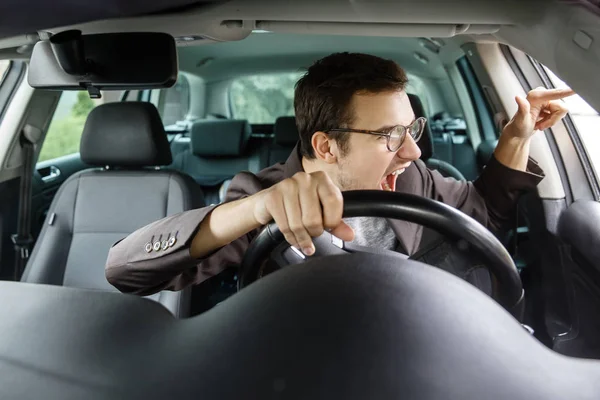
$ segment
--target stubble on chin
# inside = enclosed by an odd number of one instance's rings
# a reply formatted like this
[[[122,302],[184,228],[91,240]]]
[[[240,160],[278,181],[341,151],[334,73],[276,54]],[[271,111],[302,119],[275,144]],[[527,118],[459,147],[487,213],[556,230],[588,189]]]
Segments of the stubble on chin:
[[[349,173],[347,172],[348,170],[343,168],[343,164],[338,168],[337,184],[341,191],[358,190],[363,189],[362,185]]]

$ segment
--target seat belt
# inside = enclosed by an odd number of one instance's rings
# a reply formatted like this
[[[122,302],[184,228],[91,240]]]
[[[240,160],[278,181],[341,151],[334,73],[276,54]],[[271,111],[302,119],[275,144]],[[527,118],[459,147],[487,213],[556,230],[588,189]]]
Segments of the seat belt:
[[[15,256],[14,275],[15,281],[19,281],[29,257],[30,247],[33,242],[33,238],[31,234],[31,191],[34,166],[33,167],[34,147],[42,135],[40,130],[30,125],[27,125],[21,130],[20,141],[22,152],[22,172],[20,184],[18,217],[16,234],[11,235],[11,239],[13,243],[15,252]]]

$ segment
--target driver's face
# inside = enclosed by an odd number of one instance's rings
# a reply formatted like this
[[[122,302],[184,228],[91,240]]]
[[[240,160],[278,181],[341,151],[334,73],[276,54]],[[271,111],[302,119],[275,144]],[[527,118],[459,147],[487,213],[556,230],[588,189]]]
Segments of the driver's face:
[[[403,144],[397,152],[391,152],[387,149],[385,137],[356,133],[350,133],[348,152],[339,159],[337,172],[338,184],[342,190],[363,189],[395,190],[397,176],[415,160],[420,157],[421,151],[411,136],[407,134]],[[381,131],[396,125],[409,125],[416,119],[406,92],[400,92],[391,92],[360,94],[354,94],[351,104],[355,118],[353,124],[348,128],[375,131]]]

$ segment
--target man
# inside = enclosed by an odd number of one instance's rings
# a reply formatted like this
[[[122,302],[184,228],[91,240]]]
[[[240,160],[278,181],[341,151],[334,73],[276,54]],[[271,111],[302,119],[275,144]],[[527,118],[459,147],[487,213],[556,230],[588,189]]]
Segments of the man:
[[[491,229],[501,229],[511,217],[518,196],[524,191],[534,188],[543,176],[541,169],[528,159],[530,140],[535,131],[551,127],[567,114],[567,110],[558,99],[573,94],[569,89],[548,90],[541,88],[531,91],[525,99],[517,96],[518,111],[504,129],[492,159],[476,182],[459,182],[427,169],[420,159],[420,151],[416,143],[423,130],[424,120],[416,119],[404,89],[408,82],[405,73],[395,62],[364,54],[337,53],[317,61],[297,84],[295,95],[295,113],[301,141],[286,162],[267,168],[256,175],[246,172],[239,173],[231,183],[225,203],[186,212],[165,218],[138,230],[116,244],[110,251],[106,268],[107,280],[121,291],[146,295],[165,289],[177,290],[203,281],[232,265],[239,265],[249,244],[264,225],[275,220],[289,243],[309,255],[315,253],[311,237],[319,236],[326,228],[344,241],[352,241],[356,235],[366,239],[376,236],[372,244],[413,255],[421,246],[422,228],[412,223],[379,219],[353,220],[354,230],[342,219],[342,191],[354,189],[380,189],[416,194],[444,202],[466,213]],[[166,250],[153,251],[152,244],[165,239],[169,244]]]

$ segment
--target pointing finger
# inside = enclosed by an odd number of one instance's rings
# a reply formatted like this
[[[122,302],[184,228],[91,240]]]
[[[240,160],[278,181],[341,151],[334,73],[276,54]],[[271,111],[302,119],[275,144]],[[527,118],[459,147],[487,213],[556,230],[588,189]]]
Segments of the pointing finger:
[[[544,89],[546,90],[539,89],[535,89],[531,91],[527,94],[528,99],[540,101],[544,102],[553,100],[557,100],[574,95],[575,91],[570,88],[556,88],[554,89]]]

